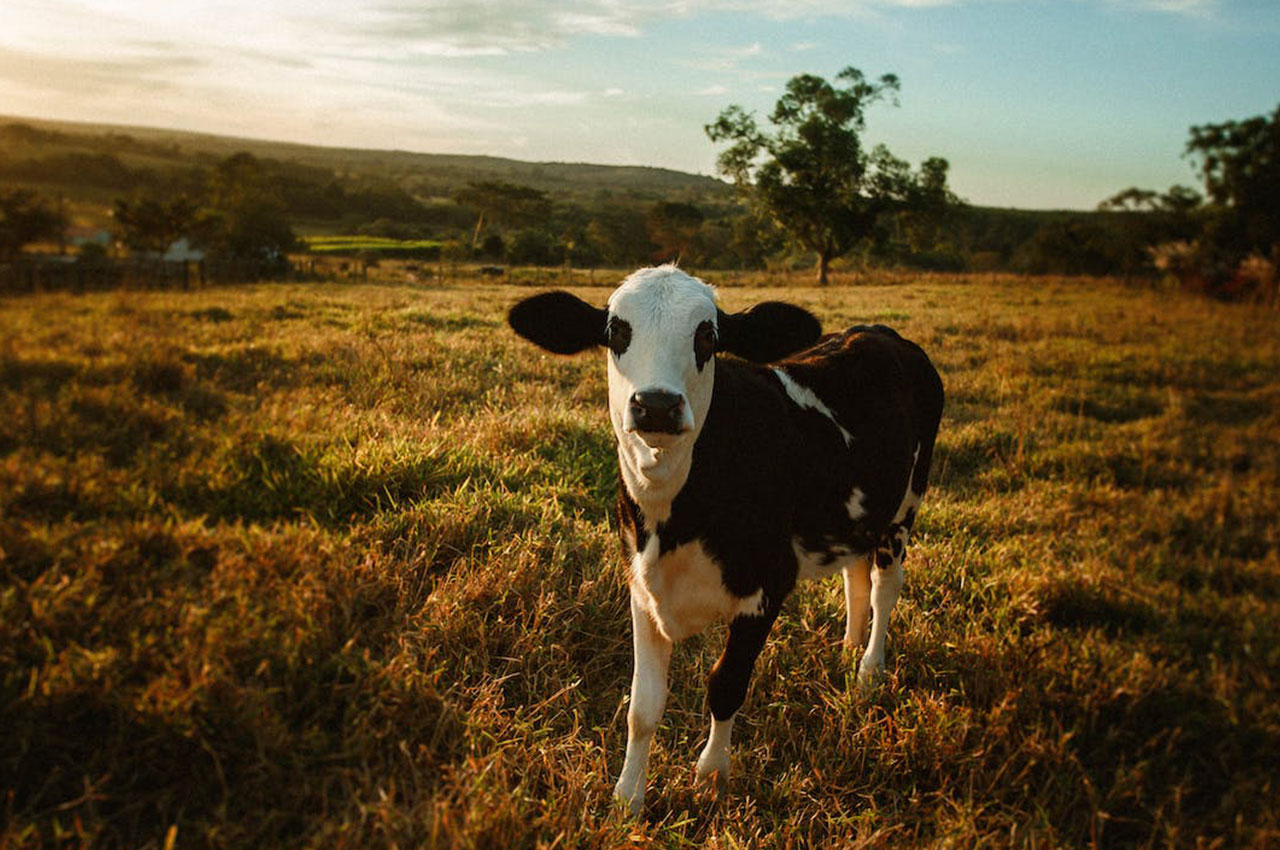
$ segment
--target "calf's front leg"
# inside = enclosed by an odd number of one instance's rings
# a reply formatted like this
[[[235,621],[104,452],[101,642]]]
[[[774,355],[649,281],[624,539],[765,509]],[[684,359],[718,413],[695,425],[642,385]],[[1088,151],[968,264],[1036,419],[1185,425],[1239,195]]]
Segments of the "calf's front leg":
[[[634,815],[640,815],[643,809],[648,758],[653,735],[661,719],[668,693],[668,672],[672,644],[658,629],[647,611],[640,605],[633,590],[631,600],[633,635],[634,666],[628,715],[628,739],[624,764],[614,790],[615,797],[627,806]]]
[[[707,702],[712,715],[712,721],[709,739],[697,761],[696,774],[699,779],[715,774],[720,788],[726,788],[730,769],[730,739],[735,717],[744,700],[755,663],[779,611],[775,608],[759,615],[740,615],[731,622],[724,652],[713,668],[709,676]]]

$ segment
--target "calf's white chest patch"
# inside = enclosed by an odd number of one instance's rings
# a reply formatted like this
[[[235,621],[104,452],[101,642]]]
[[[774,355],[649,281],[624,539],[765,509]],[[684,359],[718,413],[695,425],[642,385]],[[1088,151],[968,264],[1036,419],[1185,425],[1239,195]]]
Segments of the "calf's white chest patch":
[[[635,596],[659,629],[669,640],[676,641],[697,634],[715,621],[730,620],[739,615],[760,615],[763,604],[763,592],[759,591],[745,598],[735,596],[724,586],[720,564],[707,553],[699,541],[691,541],[661,555],[658,535],[653,534],[649,539],[644,550],[636,554],[631,563],[631,583]]]

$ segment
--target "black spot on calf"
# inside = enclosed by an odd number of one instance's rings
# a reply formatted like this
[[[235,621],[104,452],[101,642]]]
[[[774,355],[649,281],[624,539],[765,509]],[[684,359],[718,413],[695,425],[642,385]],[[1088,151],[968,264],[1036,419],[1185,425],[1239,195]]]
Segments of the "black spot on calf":
[[[626,352],[630,345],[632,336],[631,324],[618,317],[614,316],[609,318],[606,328],[607,345],[615,356],[620,356]]]

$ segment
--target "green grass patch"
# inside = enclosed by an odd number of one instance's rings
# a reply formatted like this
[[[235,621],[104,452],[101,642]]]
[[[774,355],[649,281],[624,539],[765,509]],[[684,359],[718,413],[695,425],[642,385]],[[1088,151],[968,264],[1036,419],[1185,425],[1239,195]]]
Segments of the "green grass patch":
[[[439,256],[443,243],[436,240],[411,240],[355,235],[347,236],[304,236],[303,241],[310,252],[320,254],[351,256],[362,254],[384,257],[433,259]]]

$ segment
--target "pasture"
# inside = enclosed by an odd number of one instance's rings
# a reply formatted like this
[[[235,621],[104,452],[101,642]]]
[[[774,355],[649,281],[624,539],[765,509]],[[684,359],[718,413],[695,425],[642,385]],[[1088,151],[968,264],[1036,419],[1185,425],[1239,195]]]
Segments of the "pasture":
[[[610,802],[623,751],[631,660],[625,575],[611,523],[616,476],[602,356],[546,356],[505,329],[505,308],[531,290],[504,286],[266,285],[177,293],[128,292],[20,297],[0,305],[0,847],[417,847],[1274,846],[1280,830],[1280,316],[1093,279],[921,276],[856,287],[720,290],[728,309],[780,297],[808,306],[830,330],[865,320],[889,323],[928,350],[947,384],[947,407],[879,689],[863,695],[840,648],[844,611],[839,578],[803,586],[785,605],[735,729],[734,774],[727,798],[693,784],[693,763],[707,730],[703,681],[723,643],[723,628],[676,647],[667,712],[655,742],[645,820],[627,819]],[[602,304],[607,288],[576,290]]]

